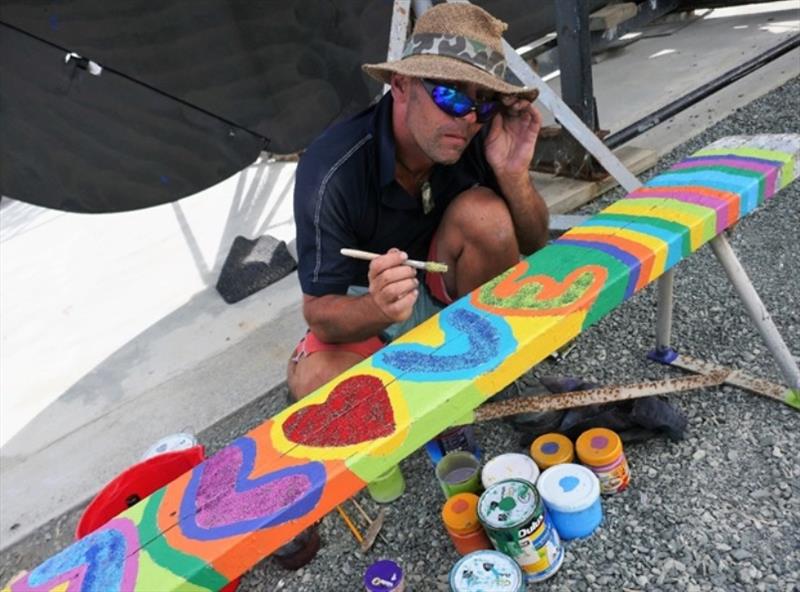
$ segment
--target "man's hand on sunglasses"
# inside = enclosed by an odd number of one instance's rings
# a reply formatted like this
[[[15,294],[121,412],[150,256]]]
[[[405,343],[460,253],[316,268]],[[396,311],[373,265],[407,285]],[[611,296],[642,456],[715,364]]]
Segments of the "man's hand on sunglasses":
[[[500,181],[506,179],[511,182],[527,180],[530,163],[532,159],[538,134],[541,128],[542,117],[530,101],[511,96],[503,96],[503,108],[498,115],[493,118],[486,142],[485,151],[487,160]]]

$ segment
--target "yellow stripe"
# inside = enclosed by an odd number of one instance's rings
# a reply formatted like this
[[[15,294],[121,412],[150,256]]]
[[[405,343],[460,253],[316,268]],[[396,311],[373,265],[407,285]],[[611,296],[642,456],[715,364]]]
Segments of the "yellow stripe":
[[[697,210],[699,206],[685,207],[689,204],[682,203],[678,206],[670,200],[657,198],[651,199],[623,199],[606,208],[602,213],[609,213],[655,217],[685,226],[690,232],[690,247],[693,252],[705,243],[705,237],[709,230],[709,221],[711,230],[709,238],[713,237],[716,233],[714,212],[708,208],[701,208],[707,213],[711,211],[711,215],[701,215]]]

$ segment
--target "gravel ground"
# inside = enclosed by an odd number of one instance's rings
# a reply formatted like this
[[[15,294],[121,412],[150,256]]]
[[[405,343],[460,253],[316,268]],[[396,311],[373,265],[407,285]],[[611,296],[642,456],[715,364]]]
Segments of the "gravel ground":
[[[800,413],[777,402],[727,386],[671,395],[670,400],[690,418],[685,439],[678,443],[659,438],[626,447],[633,479],[628,491],[602,500],[605,516],[601,528],[587,540],[568,542],[563,566],[553,579],[529,588],[544,591],[623,590],[636,591],[765,590],[787,592],[800,590],[800,461],[797,454]],[[437,590],[436,577],[445,574],[458,558],[438,517],[443,500],[426,453],[419,451],[401,463],[408,487],[400,499],[386,507],[387,515],[382,535],[368,555],[362,554],[340,518],[334,512],[321,523],[323,546],[314,562],[296,572],[285,571],[267,558],[243,578],[240,591],[269,590],[335,592],[360,590],[363,570],[377,558],[392,558],[406,569],[411,590],[422,592]],[[774,380],[782,379],[710,249],[706,247],[679,266],[676,276],[673,344],[682,352]],[[796,245],[800,214],[800,183],[795,183],[739,225],[730,241],[794,355],[800,354],[800,254]],[[677,375],[681,372],[646,361],[644,354],[654,345],[655,293],[653,285],[584,333],[564,361],[540,363],[535,374],[573,376],[604,384],[622,384]],[[800,132],[800,78],[795,79],[716,124],[663,158],[652,175],[720,137],[737,134]],[[80,508],[75,509],[35,533],[0,556],[0,583],[69,543]],[[278,411],[285,403],[285,391],[280,387],[199,436],[211,453]],[[518,450],[518,435],[504,422],[478,425],[477,437],[487,456]],[[620,195],[612,192],[584,208],[580,213],[595,213]],[[372,515],[379,509],[364,492],[357,498]],[[527,386],[536,383],[533,371],[521,379]],[[356,510],[348,503],[344,506],[356,520]]]

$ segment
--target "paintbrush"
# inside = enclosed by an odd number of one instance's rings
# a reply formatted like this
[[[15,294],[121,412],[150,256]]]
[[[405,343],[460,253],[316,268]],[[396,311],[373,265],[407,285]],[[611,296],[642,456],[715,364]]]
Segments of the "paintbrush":
[[[420,261],[409,259],[404,262],[404,264],[413,268],[435,273],[446,273],[449,267],[443,263],[432,261]],[[339,250],[342,255],[353,258],[370,261],[382,255],[366,251],[355,249],[343,248]]]

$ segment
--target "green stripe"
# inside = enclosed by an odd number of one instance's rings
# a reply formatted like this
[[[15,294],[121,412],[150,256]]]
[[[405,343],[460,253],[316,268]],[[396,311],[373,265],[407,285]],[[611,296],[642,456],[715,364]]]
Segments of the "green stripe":
[[[718,148],[712,149],[706,148],[694,153],[692,156],[723,155],[733,155],[756,158],[767,160],[782,162],[780,178],[780,186],[776,188],[776,191],[783,188],[793,181],[795,177],[795,155],[791,153],[742,146],[734,148]]]
[[[139,528],[143,540],[149,540],[147,551],[154,562],[160,566],[176,574],[192,584],[212,590],[217,590],[227,584],[228,580],[204,561],[193,555],[184,553],[170,546],[158,527],[158,509],[165,494],[166,487],[149,496]]]

